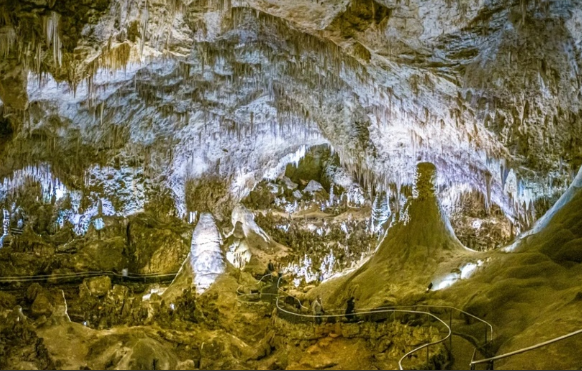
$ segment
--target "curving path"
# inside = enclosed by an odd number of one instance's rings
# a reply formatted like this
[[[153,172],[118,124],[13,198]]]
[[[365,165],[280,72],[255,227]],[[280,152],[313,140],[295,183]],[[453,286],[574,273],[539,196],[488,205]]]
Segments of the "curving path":
[[[444,343],[449,340],[449,348],[453,343],[450,341],[453,334],[452,327],[452,315],[453,311],[470,317],[484,324],[486,331],[485,337],[487,341],[491,341],[493,337],[493,327],[487,322],[471,314],[456,308],[448,306],[426,306],[406,307],[388,307],[361,309],[354,313],[360,319],[374,322],[388,318],[392,314],[401,313],[426,316],[429,321],[432,320],[444,328],[446,335],[440,339],[433,342],[429,342],[411,350],[404,355],[399,361],[399,369],[404,370],[403,363],[407,357],[426,349],[427,367],[429,366],[429,347]],[[318,316],[311,314],[307,314],[290,311],[281,305],[280,302],[283,298],[290,296],[282,291],[281,285],[282,277],[279,277],[277,282],[265,287],[269,291],[265,292],[261,291],[254,294],[245,294],[240,292],[240,287],[236,290],[239,295],[239,300],[246,303],[256,303],[266,299],[270,301],[274,301],[279,317],[293,323],[313,323]],[[325,314],[318,317],[320,318],[334,321],[341,320],[344,316],[343,311],[329,311],[330,314]],[[448,310],[449,316],[449,323],[427,310]],[[267,281],[267,278],[272,278],[272,275],[266,275],[259,280],[259,284]],[[303,310],[309,310],[298,299],[294,298]],[[275,293],[268,289],[275,287]],[[470,354],[469,354],[467,365],[469,365]]]

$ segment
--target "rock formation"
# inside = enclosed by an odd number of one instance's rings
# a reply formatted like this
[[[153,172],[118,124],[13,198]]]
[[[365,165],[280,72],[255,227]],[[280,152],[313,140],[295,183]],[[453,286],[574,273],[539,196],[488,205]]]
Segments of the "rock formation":
[[[457,305],[503,328],[488,351],[506,351],[541,340],[540,332],[556,335],[576,328],[581,294],[576,287],[582,255],[579,215],[582,151],[582,0],[97,0],[0,0],[0,320],[0,368],[203,368],[392,367],[408,348],[443,335],[428,320],[408,317],[382,325],[329,323],[311,330],[278,317],[274,304],[279,294],[300,314],[309,312],[309,301],[321,293],[330,312],[342,311],[347,297],[356,296],[359,307],[404,304]],[[448,354],[442,344],[427,352],[435,367],[447,366]],[[263,276],[270,270],[282,275],[279,289]],[[550,348],[559,360],[575,359],[566,349]],[[532,366],[535,357],[507,362],[507,366]],[[411,367],[424,367],[417,354],[410,357]],[[377,333],[379,327],[391,334],[397,343]],[[462,326],[476,328],[469,315]]]
[[[176,278],[175,283],[179,282],[190,281],[192,286],[198,293],[202,293],[214,283],[219,275],[225,272],[225,263],[224,255],[221,249],[222,242],[222,238],[212,215],[208,213],[202,213],[192,235],[192,241],[190,253],[180,270]]]
[[[412,196],[405,205],[403,209],[392,216],[385,237],[380,243],[374,255],[357,270],[346,277],[339,278],[337,282],[332,281],[328,284],[332,287],[337,286],[327,298],[338,305],[354,294],[362,303],[370,304],[371,299],[377,304],[376,300],[394,300],[425,291],[429,285],[433,286],[438,282],[432,282],[460,268],[474,253],[463,246],[455,236],[446,216],[443,212],[436,196],[436,167],[430,163],[420,163],[417,168],[416,181]]]

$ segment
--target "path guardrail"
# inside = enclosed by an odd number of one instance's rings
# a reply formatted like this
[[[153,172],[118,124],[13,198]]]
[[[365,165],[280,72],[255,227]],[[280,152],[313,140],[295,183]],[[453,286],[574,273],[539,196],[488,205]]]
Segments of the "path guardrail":
[[[129,281],[145,282],[153,280],[157,280],[159,282],[172,280],[176,277],[177,273],[161,274],[143,274],[127,273],[127,274],[111,271],[89,271],[87,272],[74,272],[58,274],[37,275],[23,276],[0,277],[0,284],[15,283],[40,282],[47,281],[65,281],[69,282],[73,280],[80,279],[106,276],[118,278]]]
[[[471,370],[475,370],[476,365],[481,364],[487,364],[490,370],[494,370],[494,363],[499,360],[509,358],[516,355],[525,353],[533,350],[538,349],[557,342],[582,334],[582,329],[581,329],[559,337],[539,343],[535,345],[500,355],[492,357],[479,360],[474,360],[475,352],[470,364]]]
[[[447,323],[436,316],[428,312],[415,310],[391,308],[376,308],[372,309],[362,309],[355,312],[355,316],[373,321],[378,321],[387,319],[392,314],[399,313],[426,316],[430,324],[430,317],[445,327],[446,336],[433,342],[428,342],[406,353],[398,362],[400,370],[404,369],[402,362],[406,359],[410,357],[415,353],[420,351],[426,348],[426,365],[428,370],[430,366],[430,347],[446,342],[452,335],[451,327]],[[317,318],[329,320],[331,319],[335,322],[345,316],[345,313],[337,314],[325,314],[319,315],[298,313],[290,311],[282,307],[279,302],[282,296],[280,284],[282,277],[278,278],[277,287],[279,294],[276,300],[276,306],[278,314],[280,317],[291,322],[314,322]],[[306,308],[301,304],[301,308]]]
[[[392,314],[399,313],[427,316],[427,322],[430,323],[431,319],[444,326],[448,335],[436,341],[424,344],[406,353],[399,361],[399,369],[404,370],[403,361],[414,354],[426,348],[427,370],[430,366],[430,347],[443,343],[449,340],[449,350],[452,350],[453,318],[453,312],[469,317],[483,324],[484,326],[483,346],[485,346],[493,340],[493,326],[486,321],[472,314],[457,308],[449,306],[414,305],[416,306],[398,306],[363,309],[358,310],[353,314],[358,318],[373,322],[385,320]],[[291,297],[295,300],[298,305],[297,310],[309,310],[309,308],[304,306],[299,299],[290,295],[283,291],[281,284],[283,277],[279,276],[276,285],[276,291],[273,293],[265,293],[261,291],[255,294],[241,294],[237,288],[238,296],[244,296],[254,295],[254,303],[266,297],[271,300],[275,299],[274,303],[279,317],[289,322],[296,323],[310,323],[315,322],[317,318],[328,321],[336,322],[346,315],[343,310],[331,310],[327,312],[329,314],[318,315],[294,312],[283,307],[280,303],[282,298]],[[426,311],[435,309],[448,311],[448,324],[436,314]],[[262,277],[259,283],[263,282],[264,277],[273,275],[267,275]],[[477,348],[474,349],[476,354]]]

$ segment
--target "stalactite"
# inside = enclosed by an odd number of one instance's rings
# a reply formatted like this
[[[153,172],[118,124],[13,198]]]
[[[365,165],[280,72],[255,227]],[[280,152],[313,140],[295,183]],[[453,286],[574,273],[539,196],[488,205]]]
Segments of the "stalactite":
[[[51,12],[49,16],[43,19],[45,36],[47,49],[52,46],[53,62],[56,66],[61,67],[62,65],[62,43],[60,37],[60,21],[61,15],[55,12]]]
[[[491,173],[488,172],[485,174],[486,198],[485,202],[487,214],[489,214],[491,209],[491,196],[492,182],[493,178]]]
[[[15,43],[16,45],[17,37],[16,32],[12,26],[7,25],[0,28],[0,54],[5,60],[9,55],[14,48]]]

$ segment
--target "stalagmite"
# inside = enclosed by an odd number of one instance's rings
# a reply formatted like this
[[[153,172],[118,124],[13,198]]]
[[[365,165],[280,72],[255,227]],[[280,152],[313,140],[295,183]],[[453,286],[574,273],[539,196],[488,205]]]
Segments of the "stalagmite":
[[[190,252],[188,257],[184,263],[175,281],[179,281],[183,276],[192,278],[192,283],[195,287],[198,293],[203,293],[213,284],[220,274],[224,273],[225,269],[224,257],[221,250],[222,239],[213,217],[210,213],[201,213],[193,233]]]
[[[0,235],[0,248],[4,247],[3,246],[4,240],[9,234],[10,218],[10,214],[8,210],[4,209],[3,210],[3,216],[2,227],[3,233],[1,237]]]

